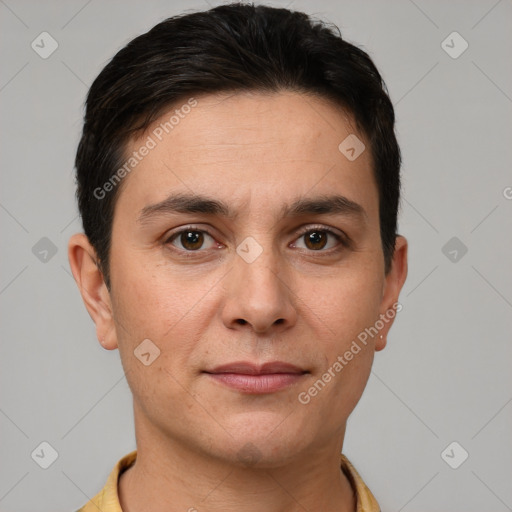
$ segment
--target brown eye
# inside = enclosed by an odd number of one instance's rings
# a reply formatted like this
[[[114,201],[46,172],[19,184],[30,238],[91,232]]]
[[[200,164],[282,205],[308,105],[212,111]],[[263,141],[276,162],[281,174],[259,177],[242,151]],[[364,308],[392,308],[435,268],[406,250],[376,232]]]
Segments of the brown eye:
[[[298,248],[314,252],[331,252],[338,246],[340,250],[348,246],[342,236],[329,229],[311,228],[307,231],[302,232],[297,240],[293,245]]]
[[[201,232],[195,231],[186,231],[180,234],[180,241],[185,249],[191,250],[195,250],[199,249],[202,245],[204,241],[204,236]]]
[[[196,251],[200,249],[207,249],[213,247],[215,242],[212,236],[203,230],[191,229],[184,229],[174,234],[168,239],[166,243],[169,243],[178,249],[189,252]],[[203,247],[207,243],[209,238],[211,240],[209,246]]]
[[[328,236],[326,232],[318,231],[312,231],[303,235],[305,240],[305,244],[309,249],[314,250],[318,250],[322,249],[326,246],[327,242]]]

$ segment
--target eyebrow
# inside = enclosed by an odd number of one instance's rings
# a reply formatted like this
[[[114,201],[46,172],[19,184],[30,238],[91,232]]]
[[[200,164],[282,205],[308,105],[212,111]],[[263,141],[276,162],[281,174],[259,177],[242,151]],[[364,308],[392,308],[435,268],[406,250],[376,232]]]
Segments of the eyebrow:
[[[233,221],[238,217],[238,213],[233,210],[223,201],[202,195],[192,194],[174,194],[160,202],[143,208],[138,218],[139,223],[144,224],[156,217],[176,213],[199,213],[224,217]],[[367,213],[361,205],[341,195],[323,195],[318,197],[304,198],[299,198],[290,205],[284,205],[281,210],[282,217],[296,217],[304,215],[319,215],[323,214],[334,215],[343,215],[365,223],[368,219]]]

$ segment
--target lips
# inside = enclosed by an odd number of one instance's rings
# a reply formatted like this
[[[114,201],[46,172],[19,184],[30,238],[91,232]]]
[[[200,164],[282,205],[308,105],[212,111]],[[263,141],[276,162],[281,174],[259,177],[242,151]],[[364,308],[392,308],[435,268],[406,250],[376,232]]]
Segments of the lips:
[[[260,365],[254,364],[254,363],[239,361],[241,362],[234,362],[219,366],[210,371],[205,372],[213,374],[230,373],[249,375],[288,374],[300,374],[307,373],[307,371],[289,363],[278,361],[270,362]]]
[[[217,383],[245,394],[266,394],[275,392],[296,384],[301,381],[308,371],[289,363],[279,361],[275,361],[260,365],[249,362],[235,362],[215,367],[213,370],[204,372]]]

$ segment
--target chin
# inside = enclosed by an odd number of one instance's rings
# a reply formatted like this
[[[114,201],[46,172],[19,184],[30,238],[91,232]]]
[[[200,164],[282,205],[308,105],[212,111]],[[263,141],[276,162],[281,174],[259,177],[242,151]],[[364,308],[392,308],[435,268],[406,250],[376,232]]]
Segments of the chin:
[[[307,434],[293,414],[272,414],[262,411],[235,415],[237,416],[230,421],[224,421],[223,425],[230,434],[227,440],[229,447],[229,455],[225,454],[227,445],[223,443],[219,448],[223,454],[223,459],[227,455],[231,463],[247,467],[270,468],[278,467],[290,462],[301,452],[308,447]]]

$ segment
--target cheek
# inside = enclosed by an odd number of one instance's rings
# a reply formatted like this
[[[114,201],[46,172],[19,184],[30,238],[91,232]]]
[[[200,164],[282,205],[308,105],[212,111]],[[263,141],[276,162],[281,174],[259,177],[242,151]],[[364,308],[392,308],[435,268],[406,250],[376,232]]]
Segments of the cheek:
[[[124,257],[117,260],[115,270],[112,274],[112,282],[117,301],[118,318],[128,324],[134,334],[157,340],[161,340],[176,327],[181,327],[187,322],[181,322],[196,306],[207,291],[207,283],[192,279],[188,279],[167,269],[161,264],[151,265],[145,261],[144,255],[127,253]]]
[[[298,292],[307,306],[306,311],[310,309],[316,315],[318,326],[323,325],[328,329],[330,336],[334,341],[329,348],[331,358],[334,350],[337,356],[344,348],[349,343],[368,327],[374,324],[379,317],[379,311],[381,300],[382,281],[377,278],[375,271],[359,272],[354,269],[344,269],[325,281],[316,281],[314,287],[308,287],[308,294],[305,289]]]
[[[334,404],[342,410],[342,416],[347,417],[350,415],[360,399],[366,386],[371,370],[374,355],[374,351],[372,347],[359,344],[361,351],[354,355],[352,360],[347,362],[339,374],[331,381],[332,387],[332,398],[326,402],[326,406]]]
[[[197,321],[202,312],[201,308],[194,309],[193,293],[184,294],[180,289],[171,294],[164,283],[156,283],[144,280],[142,276],[126,280],[118,289],[123,298],[117,301],[116,325],[121,361],[131,390],[138,404],[157,422],[160,415],[164,421],[170,421],[173,416],[166,413],[162,404],[178,404],[185,410],[193,407],[193,403],[185,390],[189,389],[191,373],[191,355],[197,347],[201,336]]]
[[[153,379],[152,386],[168,389],[179,387],[178,383],[173,381],[173,377],[186,386],[196,364],[194,356],[209,325],[214,322],[217,310],[211,302],[214,298],[214,294],[208,292],[218,280],[218,276],[203,276],[200,280],[181,275],[171,274],[161,269],[145,269],[142,265],[139,272],[130,271],[129,265],[119,265],[113,280],[115,287],[115,318],[120,354],[125,370],[134,370],[134,385],[143,387],[138,391],[143,394],[148,376]],[[140,352],[139,346],[145,339],[150,351],[159,355],[147,369],[135,356],[134,351]]]

